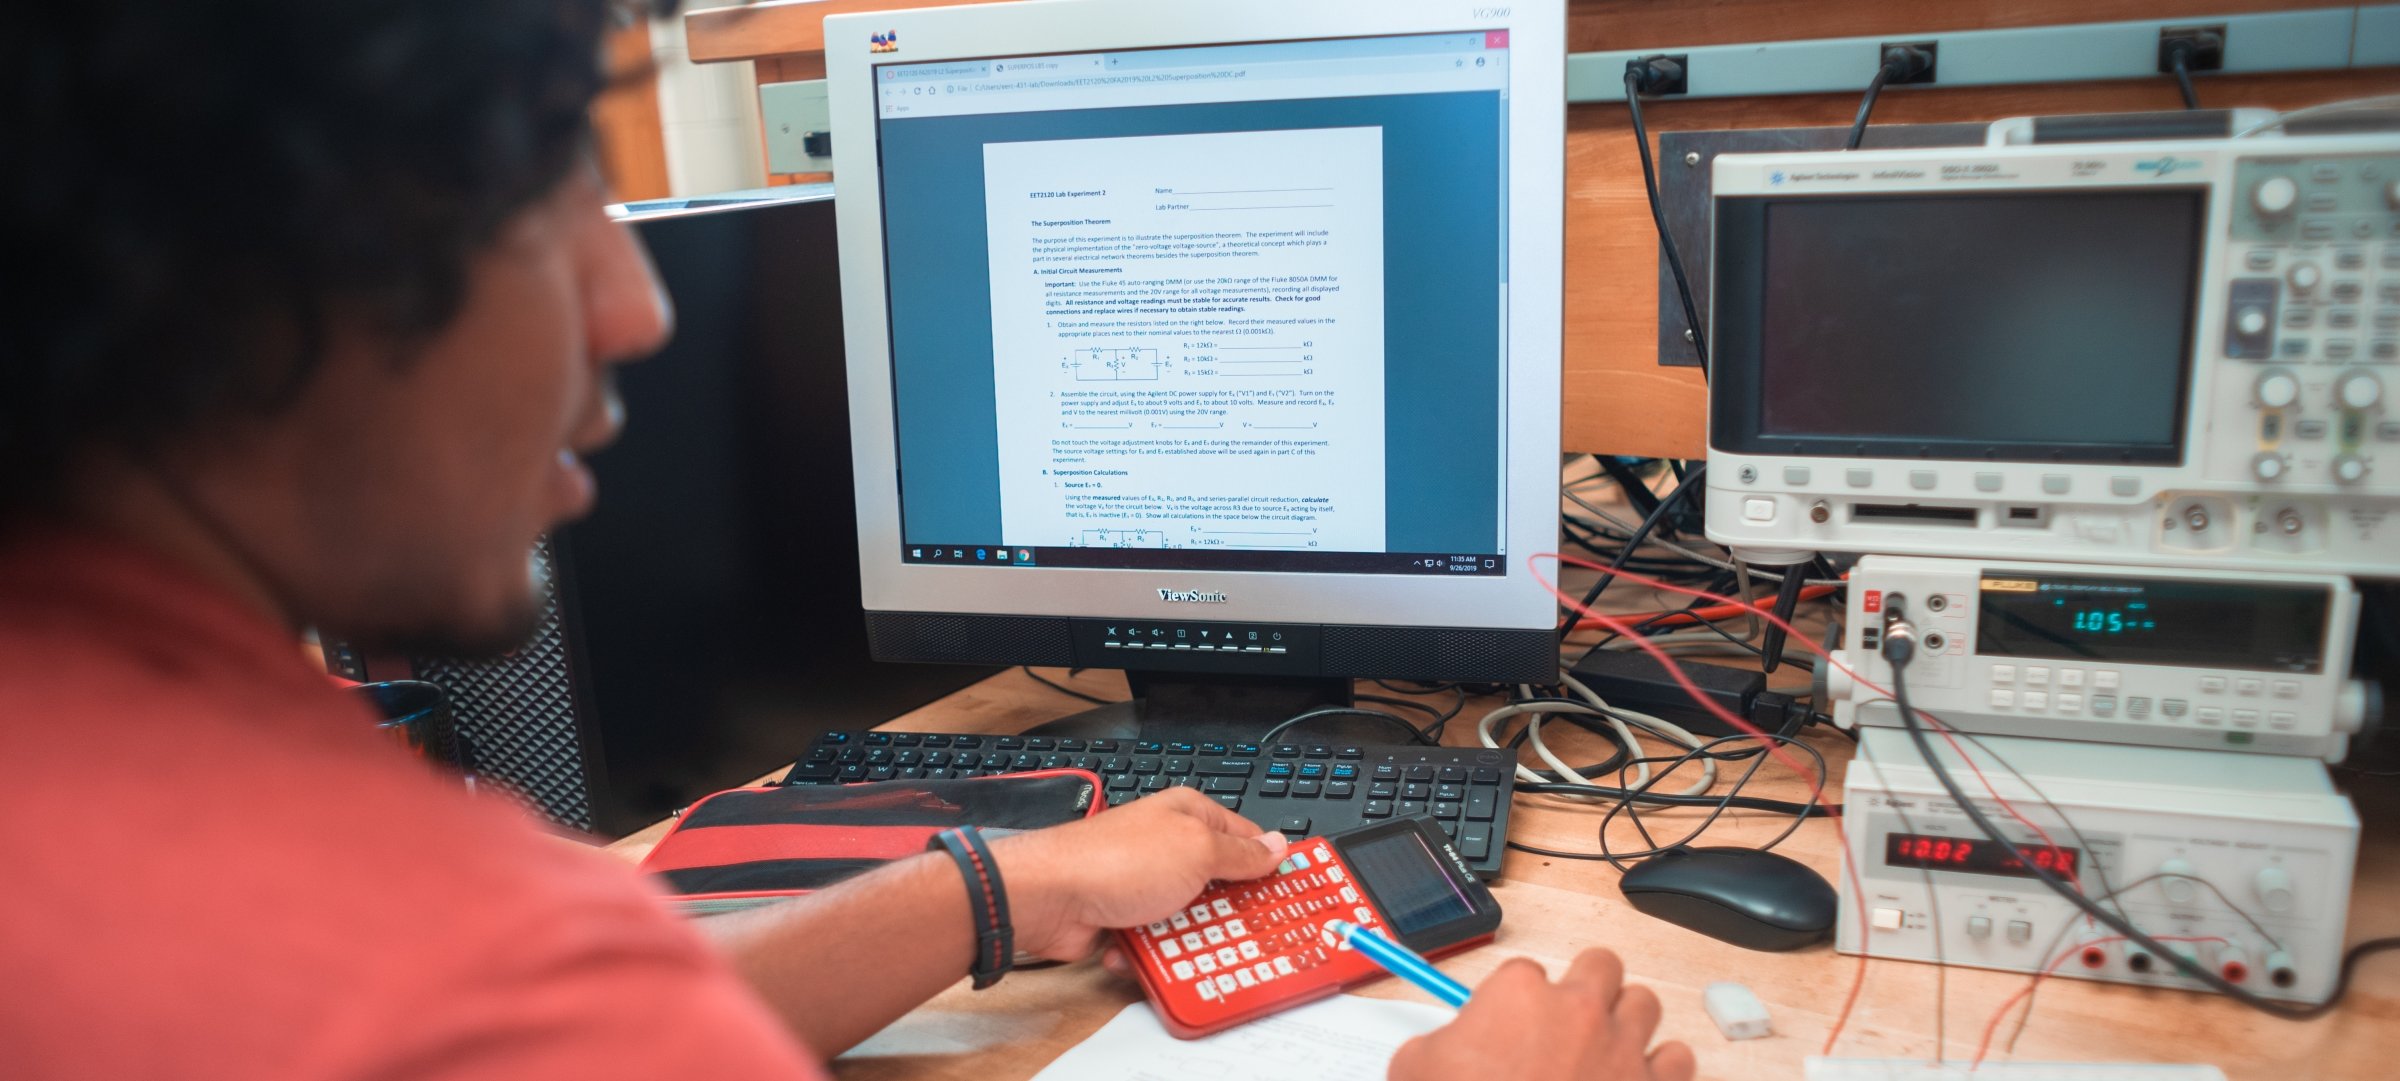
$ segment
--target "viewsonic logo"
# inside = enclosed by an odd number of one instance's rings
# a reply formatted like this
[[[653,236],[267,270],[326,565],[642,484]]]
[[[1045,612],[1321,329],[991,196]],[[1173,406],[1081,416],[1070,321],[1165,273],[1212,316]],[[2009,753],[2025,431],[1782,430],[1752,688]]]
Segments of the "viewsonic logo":
[[[1204,603],[1215,604],[1228,603],[1225,593],[1166,589],[1162,588],[1157,590],[1160,600],[1171,603]]]
[[[870,53],[892,53],[898,50],[896,29],[870,35]]]

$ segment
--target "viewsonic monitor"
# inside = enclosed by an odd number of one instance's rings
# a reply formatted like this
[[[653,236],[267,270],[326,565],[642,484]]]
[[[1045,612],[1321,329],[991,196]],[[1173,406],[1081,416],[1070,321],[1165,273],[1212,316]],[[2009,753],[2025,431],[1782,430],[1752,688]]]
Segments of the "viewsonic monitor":
[[[1555,550],[1559,435],[1564,6],[1557,0],[1504,6],[1384,0],[1176,3],[1051,0],[826,19],[863,604],[875,656],[887,660],[1125,668],[1149,729],[1250,731],[1308,705],[1348,703],[1353,678],[1555,680],[1555,604],[1527,557]]]

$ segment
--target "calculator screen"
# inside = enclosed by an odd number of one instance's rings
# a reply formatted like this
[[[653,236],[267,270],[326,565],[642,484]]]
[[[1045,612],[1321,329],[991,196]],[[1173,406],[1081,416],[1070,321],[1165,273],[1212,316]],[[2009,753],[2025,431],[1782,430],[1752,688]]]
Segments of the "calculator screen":
[[[1342,850],[1355,875],[1369,886],[1389,925],[1405,937],[1471,915],[1471,904],[1423,838],[1415,832],[1404,832],[1359,844],[1345,844]]]

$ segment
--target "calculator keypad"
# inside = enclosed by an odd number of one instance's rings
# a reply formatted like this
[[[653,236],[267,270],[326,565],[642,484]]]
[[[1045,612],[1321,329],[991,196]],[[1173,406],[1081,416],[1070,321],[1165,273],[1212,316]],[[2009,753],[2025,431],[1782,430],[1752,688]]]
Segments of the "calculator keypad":
[[[1324,927],[1327,920],[1345,920],[1380,929],[1384,923],[1358,890],[1330,845],[1317,839],[1295,845],[1275,873],[1257,881],[1221,884],[1172,919],[1120,933],[1145,972],[1153,997],[1187,1029],[1205,1029],[1319,995],[1379,974],[1381,970]]]

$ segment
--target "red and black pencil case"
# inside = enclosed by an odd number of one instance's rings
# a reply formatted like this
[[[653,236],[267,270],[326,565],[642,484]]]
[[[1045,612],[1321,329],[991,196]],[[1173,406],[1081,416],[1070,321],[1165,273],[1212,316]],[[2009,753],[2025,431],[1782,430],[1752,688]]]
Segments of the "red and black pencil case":
[[[977,826],[988,836],[1042,828],[1088,817],[1102,809],[1099,779],[1088,771],[1064,769],[961,779],[905,780],[845,785],[753,787],[718,792],[690,805],[640,865],[697,910],[724,910],[819,890],[885,863],[925,851],[936,832],[958,826]]]

